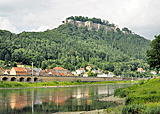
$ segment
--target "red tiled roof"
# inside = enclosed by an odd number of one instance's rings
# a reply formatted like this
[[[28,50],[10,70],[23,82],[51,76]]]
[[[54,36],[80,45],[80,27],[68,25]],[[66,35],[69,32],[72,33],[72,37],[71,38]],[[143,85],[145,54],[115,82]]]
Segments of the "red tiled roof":
[[[64,73],[60,73],[61,76],[65,76],[65,74]]]
[[[25,71],[25,69],[24,68],[14,67],[12,68],[16,71]]]
[[[27,75],[27,73],[25,69],[23,68],[14,67],[12,68],[16,71],[16,75]]]
[[[56,67],[52,69],[57,70],[66,70],[64,71],[68,70],[61,67]]]

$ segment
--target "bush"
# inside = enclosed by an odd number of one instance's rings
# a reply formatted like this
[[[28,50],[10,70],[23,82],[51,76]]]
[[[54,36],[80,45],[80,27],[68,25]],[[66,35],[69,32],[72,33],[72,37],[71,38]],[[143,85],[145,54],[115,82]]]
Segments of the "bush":
[[[146,114],[160,114],[160,107],[152,107],[146,110]]]
[[[79,78],[78,80],[77,78],[76,82],[80,82]]]
[[[143,113],[146,108],[146,106],[142,105],[133,105],[129,106],[126,106],[122,107],[121,113],[124,114],[136,114]]]
[[[159,98],[160,95],[156,94],[152,94],[142,95],[136,96],[136,94],[132,94],[134,95],[131,95],[125,98],[125,105],[134,104],[132,103],[137,104],[139,104],[151,102],[156,102],[160,101],[160,96]]]
[[[59,83],[55,80],[53,80],[53,83],[57,84]]]
[[[114,91],[114,96],[118,96],[122,98],[126,97],[129,93],[129,92],[123,89],[120,88]]]

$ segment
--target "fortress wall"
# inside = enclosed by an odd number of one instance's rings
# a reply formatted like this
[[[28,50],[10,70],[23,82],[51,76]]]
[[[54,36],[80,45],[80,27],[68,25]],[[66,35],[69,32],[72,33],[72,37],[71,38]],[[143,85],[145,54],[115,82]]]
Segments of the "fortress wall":
[[[78,27],[85,26],[85,23],[80,21],[76,21],[75,23]]]
[[[105,31],[107,32],[109,30],[114,30],[116,33],[116,27],[111,27],[99,24],[95,23],[94,23],[91,21],[82,22],[80,21],[75,21],[71,19],[65,20],[65,23],[64,24],[70,23],[71,24],[77,25],[79,27],[83,26],[87,26],[88,30],[92,30],[92,28],[95,28],[96,31],[103,27],[104,27]]]

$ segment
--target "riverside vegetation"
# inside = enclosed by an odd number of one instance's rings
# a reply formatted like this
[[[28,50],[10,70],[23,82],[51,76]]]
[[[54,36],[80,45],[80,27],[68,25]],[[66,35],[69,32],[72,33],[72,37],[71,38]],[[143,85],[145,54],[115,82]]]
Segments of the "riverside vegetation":
[[[159,114],[160,112],[160,78],[154,79],[153,79],[145,81],[141,81],[139,84],[120,89],[115,90],[114,95],[115,96],[119,96],[117,97],[124,98],[125,96],[124,106],[121,106],[115,109],[116,108],[110,108],[106,109],[106,112],[110,113],[113,112],[119,114],[119,113],[126,114],[142,114],[140,113],[147,114]]]
[[[112,81],[96,82],[82,82],[78,79],[75,81],[71,81],[65,82],[67,81],[59,82],[55,80],[52,81],[54,82],[41,82],[33,83],[17,82],[10,82],[0,81],[0,88],[19,88],[23,87],[21,88],[26,87],[40,87],[55,86],[59,86],[63,85],[61,86],[70,85],[80,85],[95,84],[100,84],[115,83],[132,83],[132,81]],[[139,81],[134,82],[136,83]]]

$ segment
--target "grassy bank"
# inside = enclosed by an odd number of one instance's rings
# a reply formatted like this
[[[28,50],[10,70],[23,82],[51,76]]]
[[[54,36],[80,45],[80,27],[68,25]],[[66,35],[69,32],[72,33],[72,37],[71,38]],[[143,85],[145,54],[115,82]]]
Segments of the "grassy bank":
[[[114,96],[117,96],[123,98],[125,97],[125,105],[123,106],[121,106],[115,109],[107,109],[105,110],[109,112],[113,111],[118,113],[127,114],[135,114],[133,113],[141,114],[139,113],[148,114],[160,114],[160,78],[156,79],[154,79],[145,81],[141,81],[139,84],[127,87],[128,88],[118,89],[114,92]]]
[[[12,88],[27,87],[35,87],[50,86],[65,85],[78,85],[93,84],[100,84],[115,83],[133,83],[130,81],[112,81],[98,82],[82,82],[78,80],[76,82],[72,81],[66,82],[59,82],[54,80],[53,82],[43,82],[33,83],[19,82],[8,82],[0,81],[0,88]],[[136,80],[135,83],[137,82]]]

